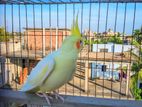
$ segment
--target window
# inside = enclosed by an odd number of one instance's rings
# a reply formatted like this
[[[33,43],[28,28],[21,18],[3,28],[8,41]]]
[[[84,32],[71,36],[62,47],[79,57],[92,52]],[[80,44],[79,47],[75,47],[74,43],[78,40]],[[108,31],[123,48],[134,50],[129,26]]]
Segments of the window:
[[[106,65],[102,65],[102,71],[105,72],[106,70]]]
[[[22,59],[22,68],[25,68],[26,67],[26,63],[25,59]]]
[[[140,89],[142,89],[142,83],[140,83],[139,86]]]
[[[108,52],[108,49],[104,48],[100,49],[100,52]]]

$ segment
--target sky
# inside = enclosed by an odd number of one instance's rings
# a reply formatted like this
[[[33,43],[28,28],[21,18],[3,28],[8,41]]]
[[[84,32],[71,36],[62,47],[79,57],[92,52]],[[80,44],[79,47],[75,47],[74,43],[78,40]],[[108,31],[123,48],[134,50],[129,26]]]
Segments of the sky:
[[[71,25],[75,16],[79,13],[78,19],[81,32],[82,32],[87,29],[89,29],[94,32],[103,32],[108,30],[109,28],[117,32],[119,32],[127,34],[132,34],[133,27],[134,25],[134,29],[139,29],[142,25],[142,3],[137,3],[136,6],[136,11],[135,8],[135,4],[133,3],[126,3],[128,4],[122,3],[118,3],[117,16],[116,14],[116,10],[117,4],[115,3],[108,3],[110,4],[105,3],[101,3],[100,5],[97,3],[91,3],[93,4],[87,3],[82,4],[84,5],[80,4],[66,4],[42,5],[13,5],[13,9],[12,10],[12,5],[0,5],[0,27],[6,27],[7,30],[11,32],[15,32],[24,31],[23,27],[24,28],[26,27],[35,28],[50,28],[48,27],[55,28],[71,28]],[[135,11],[135,24],[134,21],[134,9]],[[125,12],[125,8],[126,10],[126,15]]]

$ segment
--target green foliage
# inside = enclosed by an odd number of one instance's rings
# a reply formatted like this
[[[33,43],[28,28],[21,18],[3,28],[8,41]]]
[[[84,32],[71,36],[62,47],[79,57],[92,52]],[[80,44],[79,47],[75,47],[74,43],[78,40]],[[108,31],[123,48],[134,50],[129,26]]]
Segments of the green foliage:
[[[139,72],[142,68],[142,62],[134,62],[131,67],[131,70],[136,73],[137,72]]]
[[[108,44],[106,43],[110,42],[118,44],[122,44],[123,42],[120,37],[120,36],[122,34],[118,33],[114,35],[109,35],[105,36],[101,35],[96,38],[96,40],[92,41],[86,40],[88,39],[84,40],[84,44],[86,45],[97,44]],[[94,34],[95,35],[96,35],[95,31]]]
[[[135,88],[134,91],[135,99],[137,100],[141,100],[142,98],[142,89]]]
[[[142,26],[141,29],[138,29],[134,30],[134,34],[133,35],[135,40],[140,44],[141,44],[142,40]]]
[[[9,41],[10,38],[12,38],[12,36],[8,31],[7,33],[3,27],[1,27],[0,30],[0,42],[4,42]]]
[[[132,42],[131,40],[131,44],[136,46],[137,47],[141,46],[140,45],[134,38]]]
[[[84,45],[89,45],[89,40],[84,40]]]
[[[118,44],[122,44],[124,42],[119,38],[121,37],[115,35],[113,36],[110,38],[109,38],[108,42],[110,42]]]
[[[138,80],[142,80],[142,57],[141,59],[142,53],[141,45],[142,39],[142,26],[141,29],[138,29],[134,30],[133,38],[134,38],[132,42],[131,43],[131,44],[136,46],[139,50],[139,54],[140,54],[137,59],[137,61],[132,64],[131,68],[134,73],[135,71],[135,75],[133,75],[132,79],[131,77],[130,87],[132,90],[135,97],[135,99],[139,100],[142,99],[142,89],[139,89],[137,86],[137,84]]]
[[[141,100],[142,98],[142,89],[139,89],[137,86],[137,84],[138,80],[142,80],[142,68],[141,70],[142,66],[142,63],[133,63],[132,68],[132,72],[134,69],[136,73],[134,73],[136,74],[131,77],[130,86],[130,87],[132,90],[136,100]]]
[[[127,68],[128,70],[127,66],[123,66],[122,69],[124,72],[125,73],[127,73]]]
[[[132,90],[136,100],[141,100],[142,98],[142,89],[140,89],[137,87],[138,73],[136,73],[131,79],[130,83],[130,87]]]
[[[101,39],[99,43],[102,44],[107,44],[108,40],[106,39]]]

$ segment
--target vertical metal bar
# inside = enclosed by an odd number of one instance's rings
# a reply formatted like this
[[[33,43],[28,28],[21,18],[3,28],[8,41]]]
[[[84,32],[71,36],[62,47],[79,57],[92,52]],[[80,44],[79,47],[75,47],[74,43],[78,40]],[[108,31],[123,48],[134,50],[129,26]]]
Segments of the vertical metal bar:
[[[43,45],[43,58],[46,54],[46,49],[45,51],[46,44],[45,31],[46,31],[45,28],[42,28],[43,32],[42,31],[43,35],[43,39],[42,37]]]
[[[65,30],[66,28],[65,33],[66,31],[65,36],[67,36],[67,4],[65,4]],[[67,93],[67,84],[65,84],[65,96]]]
[[[42,35],[40,35],[42,39],[42,59],[45,55],[45,29],[43,27],[43,4],[40,4],[41,8],[41,27]]]
[[[100,25],[99,27],[100,21],[100,15],[101,3],[99,2],[98,12],[98,16],[97,27],[97,33],[99,33],[99,29]],[[97,40],[97,46],[96,59],[96,65],[98,61],[98,37]],[[97,94],[97,90],[96,85],[95,85],[95,97]],[[96,73],[98,71],[96,66]],[[96,83],[97,79],[96,78],[95,83],[96,84],[97,82]]]
[[[59,24],[58,20],[59,22],[58,17],[58,3],[57,6],[57,22],[56,29],[55,30],[56,34],[52,36],[56,36],[54,38],[56,39],[55,43],[56,45],[55,46],[55,50],[57,50],[59,45],[58,46],[59,41],[58,43],[58,38],[60,38],[58,34],[58,26],[59,26],[58,22]],[[58,94],[60,90],[58,88]]]
[[[111,62],[112,66],[112,70],[111,68],[112,72],[111,73],[112,78],[111,85],[111,97],[112,99],[112,94],[113,82],[113,78],[114,64],[114,54],[115,52],[113,50],[112,60],[112,64]],[[116,4],[115,13],[115,19],[114,32],[116,32],[117,21],[118,9],[118,3]],[[114,45],[113,43],[114,47],[112,48],[115,48],[115,43]]]
[[[83,3],[81,3],[81,33],[82,35],[83,25]],[[81,65],[83,60],[81,58],[80,63],[80,70],[81,70]],[[80,77],[80,88],[83,88],[81,87],[82,83],[81,80],[82,80]],[[80,58],[82,56],[82,52],[80,52]],[[81,95],[81,89],[80,91],[80,97]],[[80,75],[81,75],[81,71],[80,71]]]
[[[53,37],[52,33],[51,22],[51,4],[49,4],[49,22],[50,32],[50,36],[49,34],[50,38],[50,51],[52,54],[52,35]]]
[[[136,11],[137,5],[135,1],[134,6],[134,11],[133,16],[134,14],[133,19],[133,23],[132,27],[133,25],[132,30],[132,38],[131,42],[132,42],[134,38],[133,37],[134,30],[135,28],[135,24],[136,20],[135,19],[136,15]],[[131,46],[130,57],[130,61],[129,65],[130,67],[132,62],[132,51],[131,53],[133,45],[132,43]],[[131,67],[130,68],[130,69],[127,70],[128,74],[127,76],[131,76],[130,75],[131,69]],[[129,93],[130,91],[128,89],[128,96],[126,91],[127,99],[129,99]],[[130,85],[130,81],[128,81],[128,88],[131,88],[129,87]],[[127,78],[129,77],[125,77]]]
[[[23,50],[22,52],[23,48],[22,46],[24,45],[22,43],[23,37],[21,33],[22,33],[21,30],[21,11],[20,4],[18,5],[18,9],[19,23],[19,30],[20,36],[19,34],[20,38],[20,52],[19,65],[22,64],[22,57],[23,53],[22,55]],[[20,72],[24,71],[23,70],[23,68],[21,66],[22,69],[20,69]],[[18,78],[19,73],[18,71],[17,76]]]
[[[58,34],[59,22],[59,8],[58,10],[59,6],[57,3],[57,21],[56,34],[56,45],[55,49],[57,50],[59,45],[59,40],[58,39],[60,38]]]
[[[27,56],[28,58],[24,59],[27,61],[25,63],[27,64],[25,64],[28,68],[28,73],[29,75],[29,47],[28,42],[29,44],[28,36],[31,36],[29,35],[28,35],[28,31],[26,35],[27,37]],[[26,27],[28,30],[28,23],[27,10],[27,5],[25,5],[25,10],[26,18],[25,16],[26,20]]]
[[[5,29],[4,33],[5,37],[4,37],[6,41],[5,40],[6,50],[6,60],[7,66],[6,70],[9,70],[9,64],[7,56],[8,56],[8,51],[7,38],[6,30],[7,30],[6,26],[7,26],[6,20],[7,16],[6,18],[6,13],[7,9],[6,8],[6,3],[4,6],[4,25]],[[5,79],[5,77],[2,77],[2,83],[6,82],[4,81]],[[4,75],[5,76],[5,72],[3,70],[2,75],[3,76]],[[4,85],[3,83],[2,85]]]
[[[106,18],[105,27],[105,31],[107,31],[108,18],[109,8],[109,3],[107,3]],[[103,91],[102,89],[103,99],[104,97],[104,84],[105,86],[104,81],[104,72],[105,72],[107,71],[103,71]],[[105,55],[106,52],[104,50],[104,61],[103,65],[105,65],[106,57],[105,59],[106,53]],[[106,49],[106,44],[104,44],[104,49]],[[107,37],[108,35],[107,36],[105,32],[105,39],[107,39],[106,35]],[[107,68],[106,67],[106,69],[107,69]]]
[[[12,12],[11,16],[12,20],[11,18],[12,22],[12,32],[13,44],[13,50],[12,48],[13,53],[13,57],[12,57],[14,64],[13,63],[14,68],[14,72],[16,72],[15,65],[16,64],[15,61],[16,60],[15,55],[15,40],[14,33],[14,29],[13,16],[14,18],[13,13],[13,3],[11,6],[11,14]],[[17,88],[17,83],[15,84],[16,86],[16,91],[18,87]]]
[[[17,77],[19,73],[19,68],[18,65],[19,65],[20,54],[17,58],[16,57],[14,61],[15,61],[16,70],[15,71],[18,71],[16,73],[17,74],[15,79],[17,79]],[[19,46],[19,37],[20,37],[19,33],[17,33],[16,35],[13,36],[19,36],[17,37],[17,42],[18,44],[16,44],[16,41],[14,41],[15,48],[14,51],[16,53],[17,50],[17,45]],[[17,10],[18,11],[18,5],[15,5],[15,8],[17,6],[17,8],[12,11]],[[17,85],[17,89],[18,89],[18,85]],[[17,56],[15,55],[15,57]],[[18,23],[19,24],[19,22]],[[18,13],[18,12],[17,12]],[[15,15],[14,15],[15,16]],[[18,47],[19,48],[19,47]],[[16,84],[17,84],[17,83]]]
[[[73,18],[76,18],[75,17],[75,4],[73,4]],[[74,75],[72,81],[73,79],[73,85],[76,85],[74,83]],[[73,96],[74,94],[74,86],[73,87]],[[74,20],[75,20],[76,19],[74,19]]]
[[[34,35],[30,35],[33,36],[34,36],[34,46],[35,50],[34,48],[35,52],[35,60],[36,58],[36,38],[37,34],[35,34],[35,4],[33,4],[33,23],[34,31]]]
[[[125,33],[124,35],[125,31],[125,27],[126,17],[127,7],[127,3],[125,3],[124,17],[123,29],[123,33],[122,37],[123,39],[122,40],[124,41],[124,37]],[[121,99],[122,86],[123,84],[122,85],[123,77],[121,76],[120,87],[120,90],[119,99]],[[123,54],[121,57],[121,68],[122,69],[123,61]],[[122,47],[122,54],[124,51],[124,44]],[[122,76],[122,70],[121,69],[121,73]]]
[[[85,90],[87,94],[88,97],[88,69],[89,71],[88,61],[85,61]]]
[[[90,44],[88,46],[88,50],[89,48],[88,53],[89,51],[88,56],[88,72],[87,70],[88,74],[88,78],[87,76],[88,80],[88,85],[87,83],[88,87],[88,92],[89,90],[89,76],[90,70],[91,68],[89,67],[91,67],[90,64],[89,58],[90,56],[89,57],[90,53],[89,55],[90,51],[91,49],[92,51],[91,47],[92,48],[91,44],[92,45],[90,40],[92,40],[90,38],[91,34],[90,36],[91,30],[90,31],[91,25],[91,17],[92,13],[91,15],[92,9],[92,3],[90,1],[89,6],[89,38]],[[87,93],[88,95],[89,97],[89,92]]]

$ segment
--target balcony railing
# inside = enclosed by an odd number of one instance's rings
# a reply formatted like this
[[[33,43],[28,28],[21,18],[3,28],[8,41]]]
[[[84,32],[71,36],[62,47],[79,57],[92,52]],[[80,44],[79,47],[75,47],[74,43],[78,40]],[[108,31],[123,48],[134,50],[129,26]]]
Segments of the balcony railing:
[[[141,107],[142,103],[142,101],[126,100],[109,99],[99,98],[89,97],[79,96],[75,96],[63,95],[65,101],[63,104],[61,101],[57,100],[52,101],[52,106],[57,107]],[[25,93],[18,91],[6,90],[0,89],[0,107],[11,107],[12,104],[27,104],[28,106],[29,107],[43,107],[48,106],[48,105],[44,98],[41,98],[34,94]]]

